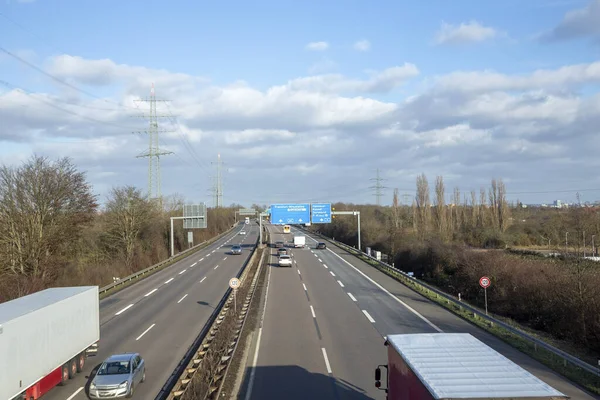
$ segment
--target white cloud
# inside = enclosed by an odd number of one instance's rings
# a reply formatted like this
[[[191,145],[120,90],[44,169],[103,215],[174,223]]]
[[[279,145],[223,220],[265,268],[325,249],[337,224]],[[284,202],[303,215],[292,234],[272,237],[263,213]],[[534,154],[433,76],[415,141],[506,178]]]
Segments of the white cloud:
[[[306,45],[306,49],[310,50],[311,51],[323,51],[328,49],[329,48],[329,44],[327,42],[321,41],[319,42],[312,42]]]
[[[441,27],[436,36],[435,41],[438,44],[460,44],[480,42],[496,37],[498,33],[494,28],[481,25],[478,21],[471,21],[467,23],[462,23],[459,25],[454,25],[443,22]]]
[[[581,9],[577,9],[567,12],[562,21],[553,29],[539,36],[540,40],[549,42],[556,41],[574,39],[579,37],[592,36],[600,37],[600,0],[592,0],[588,5]]]
[[[138,96],[146,97],[151,79],[156,81],[158,98],[163,98],[163,92],[178,91],[170,109],[159,108],[159,114],[171,111],[178,116],[180,132],[161,134],[160,146],[177,154],[161,157],[164,193],[181,192],[194,201],[212,201],[206,189],[210,187],[217,153],[221,154],[229,172],[225,174],[225,202],[262,203],[281,201],[373,201],[369,179],[374,168],[380,168],[389,180],[387,186],[413,189],[416,174],[445,175],[448,187],[458,185],[464,191],[486,185],[494,175],[510,183],[508,192],[573,187],[578,181],[583,162],[589,171],[600,164],[595,152],[600,143],[596,133],[600,122],[600,95],[580,94],[573,90],[600,81],[600,63],[589,63],[516,75],[487,71],[459,71],[432,79],[430,87],[396,103],[376,98],[420,74],[416,66],[410,63],[370,73],[362,79],[336,74],[300,77],[260,90],[243,81],[220,86],[207,84],[204,78],[117,64],[110,60],[89,60],[65,55],[48,61],[53,73],[78,84],[93,83],[115,96],[103,99],[39,93],[28,95],[15,90],[0,95],[0,160],[17,164],[32,152],[51,156],[70,155],[83,170],[87,170],[96,190],[102,193],[113,185],[134,184],[145,188],[148,160],[135,158],[148,147],[146,135],[131,132],[146,129],[147,121],[131,117],[148,108],[143,103],[137,111],[132,100]],[[586,187],[593,187],[600,179],[587,175]],[[164,120],[161,126],[168,130],[178,128]],[[166,86],[175,82],[176,89]]]
[[[354,48],[359,51],[367,51],[370,49],[371,45],[371,44],[368,40],[364,39],[359,41],[358,41],[354,44]]]

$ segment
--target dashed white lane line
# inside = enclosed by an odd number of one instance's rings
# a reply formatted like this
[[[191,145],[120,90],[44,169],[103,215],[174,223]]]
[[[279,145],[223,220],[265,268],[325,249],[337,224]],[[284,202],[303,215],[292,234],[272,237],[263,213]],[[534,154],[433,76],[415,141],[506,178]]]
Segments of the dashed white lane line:
[[[67,400],[71,400],[85,388],[83,387],[81,387],[77,389],[71,396],[67,398]]]
[[[322,348],[322,351],[326,366],[328,373],[331,374],[332,372],[330,364],[327,356],[326,349],[324,348]]]
[[[224,257],[223,261],[225,261],[227,258],[228,257]]]
[[[318,255],[316,254],[313,255],[317,258],[318,258]]]
[[[322,263],[322,261],[319,257],[318,261]]]
[[[191,267],[193,267],[198,263],[196,262],[192,264]]]
[[[203,277],[199,282],[200,283],[202,283],[206,278],[207,277]]]
[[[300,276],[301,274],[301,273],[299,269],[298,268],[297,272]]]
[[[303,282],[303,287],[306,292],[307,290],[307,288],[305,284]]]
[[[311,313],[314,319],[315,318],[316,318],[315,312],[313,307],[314,306],[310,305]]]
[[[330,271],[330,274],[335,277],[336,276],[334,272],[332,271]]]
[[[179,274],[180,275],[186,272],[186,269],[182,270]]]
[[[368,276],[346,260],[330,249],[326,249],[360,274],[380,289],[402,305],[429,325],[437,331],[440,332],[444,332],[442,330],[426,318],[403,301],[394,295],[374,280]]]
[[[323,263],[324,268],[328,269],[328,266],[324,264]]]
[[[155,289],[154,289],[145,295],[145,297],[148,297],[149,296],[158,290],[156,287]]]
[[[202,258],[198,261],[200,262],[204,260],[204,258]]]
[[[151,326],[144,331],[141,335],[136,338],[136,342],[137,341],[142,338],[145,334],[153,328],[156,324],[152,324]]]
[[[351,293],[347,293],[350,298],[355,302],[357,302],[357,300]]]
[[[375,321],[366,310],[362,310],[362,311],[367,318],[371,323],[375,323]]]
[[[214,268],[215,271],[219,266],[220,265],[216,265]]]
[[[132,307],[133,307],[134,304],[130,304],[124,308],[116,313],[115,314],[115,315],[119,315],[123,313],[125,311]]]
[[[344,284],[339,280],[337,281],[340,286],[343,287],[344,287]]]
[[[174,280],[174,278],[171,278],[163,283],[167,284]]]
[[[186,294],[177,302],[178,304],[185,299],[188,295],[189,294]]]

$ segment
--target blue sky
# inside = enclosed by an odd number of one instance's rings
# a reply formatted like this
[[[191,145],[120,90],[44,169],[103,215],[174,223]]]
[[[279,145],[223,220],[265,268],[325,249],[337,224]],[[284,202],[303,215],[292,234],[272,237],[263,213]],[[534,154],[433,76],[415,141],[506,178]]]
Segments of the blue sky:
[[[164,142],[189,162],[206,168],[193,186],[180,177],[186,168],[173,157],[163,163],[164,190],[208,201],[210,163],[220,151],[230,166],[225,202],[294,200],[306,196],[335,201],[327,187],[364,181],[365,190],[339,200],[374,201],[367,187],[375,169],[381,167],[389,188],[385,202],[391,201],[391,187],[412,188],[418,170],[427,173],[433,183],[436,173],[466,190],[484,185],[494,176],[505,179],[509,192],[542,191],[600,187],[596,176],[581,176],[582,164],[593,169],[594,157],[581,159],[580,148],[590,151],[598,145],[590,130],[600,114],[596,66],[600,52],[600,29],[590,24],[600,8],[599,0],[455,1],[261,1],[251,2],[145,1],[114,1],[92,2],[35,0],[26,2],[8,0],[0,5],[0,46],[87,92],[133,107],[128,95],[147,96],[150,81],[157,81],[157,93],[174,100],[172,111],[181,111],[178,121],[196,153],[166,136]],[[100,141],[115,137],[143,150],[142,139],[128,139],[131,117],[100,114],[91,107],[95,98],[71,91],[11,57],[0,53],[0,80],[33,92],[52,94],[67,107],[75,100],[84,102],[74,112],[114,124],[92,126],[73,121],[70,114],[40,122],[36,106],[19,104],[5,86],[4,102],[19,109],[19,120],[11,113],[12,127],[0,128],[0,162],[17,163],[33,151],[54,155],[79,155],[77,148],[56,152],[55,146],[44,147],[44,140],[67,136]],[[145,185],[145,163],[122,153],[123,165],[118,165],[113,151],[93,159],[81,159],[81,166],[97,172],[92,181],[103,195],[113,183]],[[275,159],[261,171],[254,160],[273,151],[286,153],[291,176],[278,192],[262,193],[252,184],[262,173],[278,166]],[[494,72],[503,76],[504,84],[471,91],[467,86],[478,83],[481,75],[474,75],[450,93],[446,86],[460,73]],[[574,83],[576,72],[562,84],[559,68],[582,64],[591,66],[588,77]],[[297,140],[324,140],[317,153],[309,147],[298,151]],[[540,68],[558,76],[558,84],[532,78]],[[373,74],[388,70],[386,76],[399,73],[394,85],[384,78],[375,86]],[[552,201],[558,194],[526,194],[529,202]],[[61,54],[79,58],[69,69],[56,61]],[[488,108],[495,107],[511,115],[505,123]],[[566,13],[581,10],[574,24],[564,23]],[[443,28],[456,41],[435,42]],[[310,51],[308,44],[325,41],[327,49]],[[299,79],[309,77],[320,79],[317,88]],[[356,41],[369,41],[368,49],[356,50]],[[309,170],[323,177],[315,188]],[[289,132],[290,142],[282,139],[273,130]],[[256,169],[250,178],[240,173],[250,166]],[[243,135],[257,137],[239,148]],[[382,133],[393,125],[399,131],[390,136]],[[316,120],[299,117],[301,107]],[[563,200],[574,200],[574,194],[559,194]],[[440,100],[449,108],[438,115]],[[539,39],[555,29],[552,40]],[[274,108],[289,101],[290,105],[281,111]],[[372,157],[365,156],[365,145],[372,149]],[[531,82],[512,86],[519,78]],[[17,144],[15,129],[25,143]],[[277,100],[268,101],[276,87]],[[515,164],[515,154],[519,155],[520,170]],[[456,29],[464,23],[462,35]],[[114,123],[124,129],[117,133]],[[486,157],[473,157],[483,151]],[[93,60],[105,60],[102,66]]]

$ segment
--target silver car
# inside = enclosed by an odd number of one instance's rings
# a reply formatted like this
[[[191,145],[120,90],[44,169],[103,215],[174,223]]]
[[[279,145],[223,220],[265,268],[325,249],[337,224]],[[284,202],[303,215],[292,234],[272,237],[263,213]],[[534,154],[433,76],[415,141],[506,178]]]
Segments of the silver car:
[[[132,397],[136,387],[140,383],[145,381],[145,362],[138,353],[124,353],[110,356],[102,363],[97,372],[90,385],[89,396],[92,399],[98,399]]]
[[[242,249],[241,245],[233,245],[231,248],[231,254],[234,255],[239,254],[237,255],[242,254]]]

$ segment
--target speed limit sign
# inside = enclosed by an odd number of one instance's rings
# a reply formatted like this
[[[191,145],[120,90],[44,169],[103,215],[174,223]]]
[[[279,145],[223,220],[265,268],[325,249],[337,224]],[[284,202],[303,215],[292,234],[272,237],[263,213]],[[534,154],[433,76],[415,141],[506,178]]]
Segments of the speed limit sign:
[[[480,278],[479,283],[481,287],[485,289],[489,287],[491,285],[491,281],[489,277],[484,276]]]

